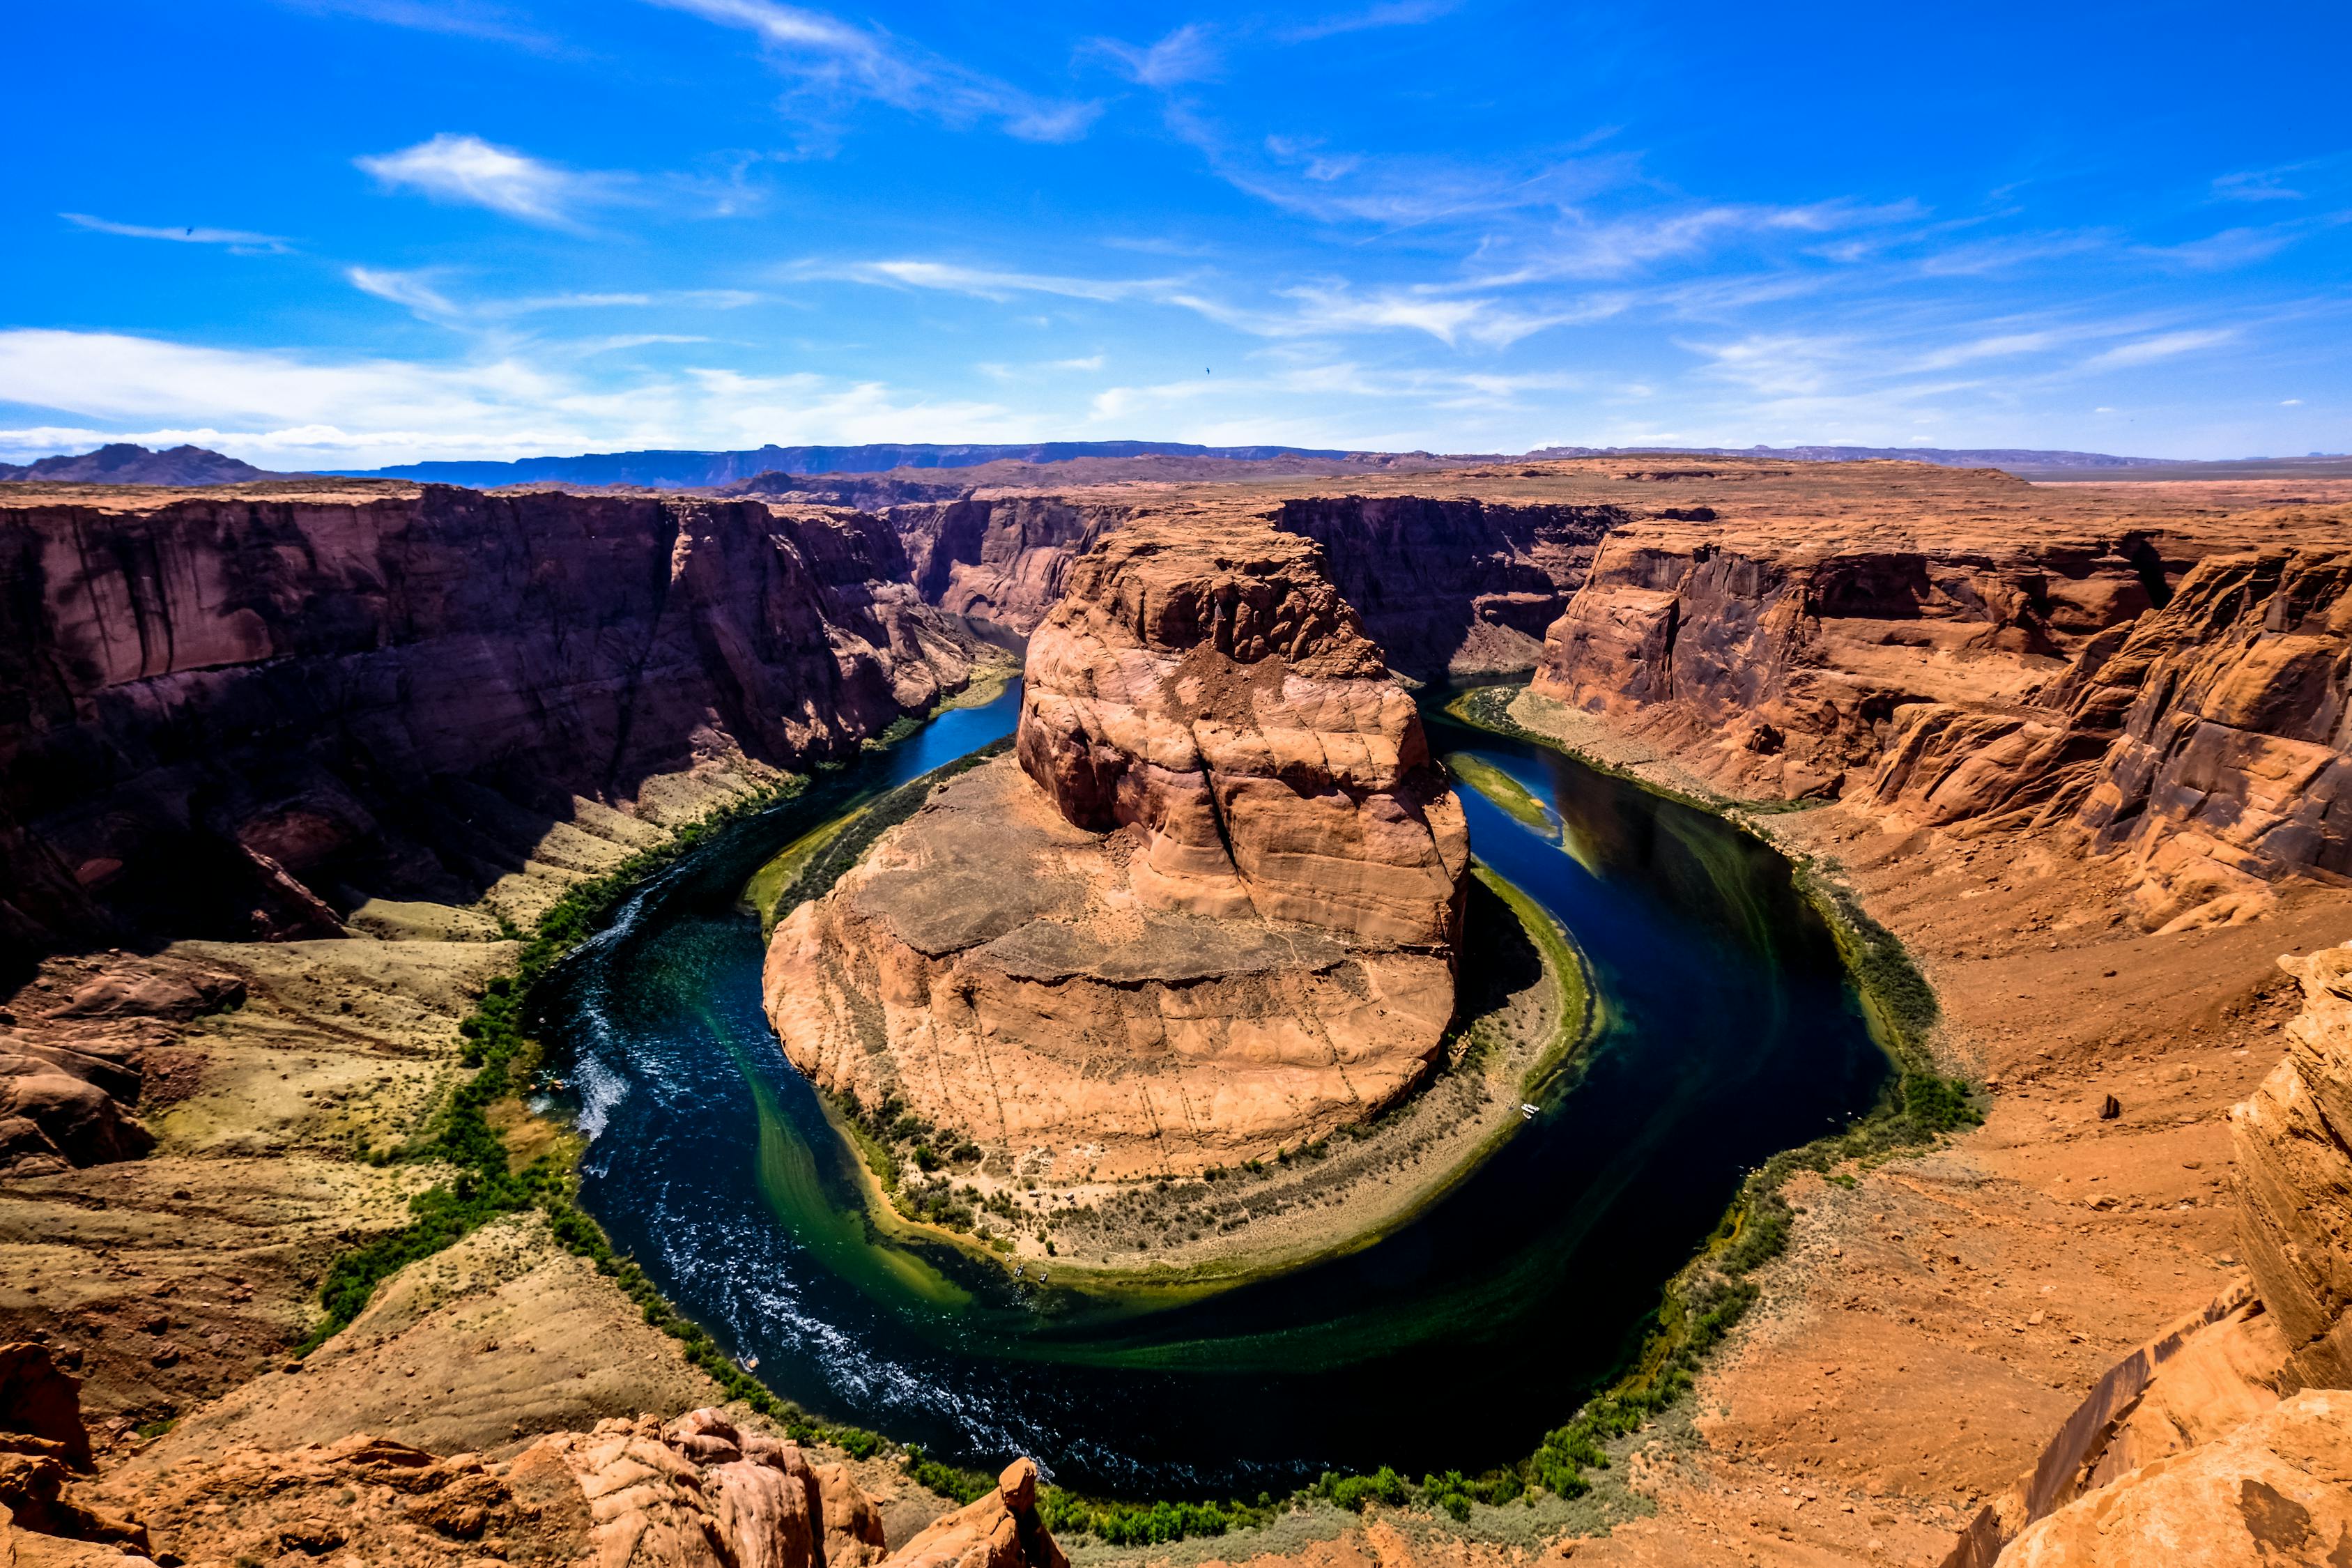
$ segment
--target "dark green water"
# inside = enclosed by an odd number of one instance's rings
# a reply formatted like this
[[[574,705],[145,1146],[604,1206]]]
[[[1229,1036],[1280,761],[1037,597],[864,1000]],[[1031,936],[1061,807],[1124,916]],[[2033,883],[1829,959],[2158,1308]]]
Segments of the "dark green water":
[[[787,1065],[759,1006],[760,933],[736,898],[761,861],[867,790],[913,778],[1010,731],[1019,688],[989,707],[944,714],[911,740],[709,846],[640,893],[608,932],[564,964],[551,989],[546,1031],[574,1053],[587,1206],[668,1295],[789,1399],[975,1466],[1032,1453],[1061,1480],[1087,1489],[1150,1495],[1276,1493],[1326,1468],[1476,1469],[1522,1458],[1605,1376],[1751,1167],[1869,1109],[1890,1068],[1867,1030],[1828,932],[1795,893],[1783,860],[1727,825],[1537,749],[1427,714],[1436,751],[1471,752],[1519,781],[1557,816],[1538,830],[1465,791],[1475,853],[1562,920],[1584,949],[1607,1015],[1582,1071],[1486,1164],[1418,1219],[1362,1252],[1158,1310],[1018,1285],[949,1247],[901,1249],[867,1234],[850,1161],[807,1086]]]

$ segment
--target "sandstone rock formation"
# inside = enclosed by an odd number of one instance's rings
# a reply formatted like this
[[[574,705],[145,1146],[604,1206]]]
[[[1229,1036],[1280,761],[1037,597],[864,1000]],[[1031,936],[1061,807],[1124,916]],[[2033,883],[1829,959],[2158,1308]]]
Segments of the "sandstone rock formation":
[[[995,1490],[937,1521],[914,1537],[888,1560],[892,1568],[1067,1568],[1067,1561],[1036,1513],[1038,1474],[1033,1461],[1023,1458],[1003,1469]]]
[[[2352,1560],[2352,1393],[2308,1391],[2236,1427],[2227,1436],[2138,1468],[2032,1525],[2000,1554],[2001,1568],[2136,1568],[2158,1562],[2188,1568],[2258,1568]]]
[[[1102,534],[1136,514],[1140,503],[1117,497],[1063,497],[1016,493],[965,497],[949,501],[893,506],[886,514],[906,550],[911,580],[925,603],[1024,637],[1036,627],[1060,595],[1067,565]]]
[[[2287,1026],[2287,1053],[2252,1097],[2235,1110],[2231,1121],[2235,1187],[2244,1253],[2263,1298],[2284,1335],[2290,1384],[2335,1388],[2352,1387],[2352,944],[2279,961],[2303,985],[2305,1010]]]
[[[140,491],[64,501],[42,490],[1,494],[0,583],[0,938],[7,963],[64,942],[107,943],[136,936],[337,935],[341,918],[371,895],[466,902],[520,860],[576,798],[625,805],[646,778],[738,753],[775,764],[843,750],[964,680],[978,647],[960,624],[920,602],[897,534],[867,514],[735,503],[537,494],[494,497],[436,487],[331,482],[190,498]]]
[[[232,974],[181,959],[116,957],[63,995],[45,979],[20,994],[11,1008],[0,1011],[0,1169],[21,1176],[140,1156],[153,1140],[131,1112],[142,1097],[149,1054],[177,1040],[180,1026],[206,1014],[235,1007],[244,1000],[245,984]]]
[[[188,1561],[272,1560],[286,1552],[382,1564],[445,1563],[459,1557],[616,1568],[863,1568],[887,1556],[874,1507],[840,1465],[813,1465],[797,1445],[735,1426],[716,1409],[698,1409],[667,1424],[653,1417],[604,1420],[593,1431],[548,1433],[503,1461],[471,1453],[446,1456],[367,1434],[289,1450],[240,1447],[172,1467],[146,1492],[155,1545]]]
[[[1285,499],[1272,514],[1277,526],[1312,539],[1322,545],[1334,583],[1391,665],[1423,680],[1533,669],[1546,634],[1580,583],[1602,534],[1630,520],[1621,505],[1486,500],[1475,496],[1349,495]]]
[[[2230,918],[2267,902],[2267,885],[2295,875],[2352,879],[2352,549],[2280,549],[2212,556],[2199,563],[2161,612],[2143,617],[2103,658],[2087,653],[2060,694],[2076,732],[2119,731],[2074,818],[2097,850],[2126,850],[2143,869],[2142,916],[2147,924]]]
[[[1197,1171],[1292,1148],[1379,1110],[1420,1079],[1448,1023],[1468,846],[1461,810],[1430,761],[1413,708],[1327,579],[1312,542],[1255,524],[1148,520],[1111,533],[1070,571],[1068,594],[1032,640],[1017,753],[950,781],[823,899],[803,906],[776,929],[763,980],[764,999],[791,1059],[823,1086],[873,1106],[893,1098],[923,1120],[969,1137],[1003,1163],[998,1174],[1073,1179]]]
[[[1533,689],[1585,710],[1635,723],[1695,749],[1694,765],[1736,790],[1794,797],[1833,794],[1876,764],[1904,709],[1929,702],[2014,716],[2064,669],[2064,658],[2150,606],[2149,581],[2161,584],[2164,564],[2150,539],[2130,531],[2049,539],[1940,533],[1891,519],[1833,531],[1786,522],[1748,530],[1681,521],[1645,521],[1619,530],[1603,542],[1584,584],[1549,632]]]

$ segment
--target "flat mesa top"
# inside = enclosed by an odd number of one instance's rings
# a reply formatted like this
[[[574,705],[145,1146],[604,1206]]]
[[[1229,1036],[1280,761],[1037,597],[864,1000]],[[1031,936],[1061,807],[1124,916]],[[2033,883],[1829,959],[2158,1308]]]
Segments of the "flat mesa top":
[[[1093,483],[1042,464],[1017,484],[982,485],[978,497],[1050,494],[1075,501],[1114,504],[1132,514],[1197,521],[1265,518],[1287,501],[1346,496],[1606,509],[1617,523],[1685,524],[1692,533],[1786,527],[1810,540],[1886,544],[1907,539],[1946,546],[1979,537],[1991,542],[2138,528],[2197,540],[2210,549],[2342,542],[2352,527],[2352,478],[2311,476],[2030,482],[2000,470],[1952,468],[1900,461],[1810,463],[1753,458],[1631,455],[1361,473],[1250,475],[1217,481],[1192,479]],[[159,487],[33,482],[0,485],[0,514],[65,507],[146,514],[186,503],[354,505],[420,497],[428,487],[407,481],[318,477],[209,487]],[[530,489],[619,500],[719,499],[713,491],[654,491],[534,486]]]

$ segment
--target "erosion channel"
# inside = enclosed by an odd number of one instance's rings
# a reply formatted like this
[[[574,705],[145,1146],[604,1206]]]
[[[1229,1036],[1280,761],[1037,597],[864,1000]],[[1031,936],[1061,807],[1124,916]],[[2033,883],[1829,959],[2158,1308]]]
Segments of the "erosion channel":
[[[1574,934],[1594,992],[1591,1029],[1571,1068],[1547,1080],[1537,1112],[1430,1205],[1367,1245],[1213,1292],[1078,1289],[958,1247],[887,1235],[869,1219],[859,1158],[782,1052],[761,1007],[761,929],[743,893],[761,866],[864,802],[1009,735],[1019,710],[1018,683],[991,702],[945,712],[898,745],[822,778],[800,799],[723,833],[646,888],[552,979],[541,1027],[565,1060],[584,1134],[583,1203],[664,1289],[777,1391],[813,1410],[973,1465],[1033,1453],[1066,1485],[1124,1495],[1276,1495],[1326,1468],[1478,1469],[1520,1458],[1566,1417],[1636,1341],[1661,1287],[1713,1227],[1748,1168],[1869,1110],[1889,1075],[1831,938],[1774,851],[1727,824],[1537,747],[1466,726],[1423,704],[1433,749],[1454,762],[1476,856]],[[1473,905],[1465,977],[1488,940]]]

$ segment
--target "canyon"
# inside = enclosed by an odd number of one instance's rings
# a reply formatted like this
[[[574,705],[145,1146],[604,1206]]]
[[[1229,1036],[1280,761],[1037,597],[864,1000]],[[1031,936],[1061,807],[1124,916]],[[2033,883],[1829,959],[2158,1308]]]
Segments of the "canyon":
[[[1262,524],[1164,514],[1112,532],[1068,568],[1064,595],[1030,639],[1016,751],[945,784],[824,898],[803,904],[777,929],[762,983],[766,1005],[789,1059],[824,1088],[866,1104],[898,1103],[958,1142],[994,1153],[1001,1173],[1053,1184],[1182,1174],[1272,1158],[1380,1113],[1423,1078],[1454,1014],[1454,947],[1460,934],[1469,847],[1461,811],[1430,757],[1413,706],[1328,580],[1312,542]]]
[[[1988,1122],[1927,1154],[1798,1183],[1791,1240],[1750,1320],[1704,1374],[1688,1426],[1644,1439],[1627,1461],[1648,1515],[1566,1547],[1580,1562],[2124,1560],[2163,1519],[2204,1519],[2219,1563],[2241,1480],[2295,1500],[2309,1542],[2339,1524],[2343,1289],[2339,944],[2352,925],[2346,763],[2352,487],[2326,478],[2037,486],[1988,471],[1643,455],[1346,476],[1003,489],[879,507],[308,480],[139,492],[26,483],[0,497],[0,850],[11,980],[0,1042],[0,1334],[71,1351],[97,1426],[98,1503],[158,1512],[170,1464],[202,1451],[323,1452],[361,1431],[493,1467],[563,1431],[575,1448],[669,1441],[638,1416],[713,1405],[716,1387],[531,1215],[503,1220],[388,1281],[362,1321],[284,1373],[317,1271],[338,1247],[397,1227],[425,1171],[352,1157],[422,1121],[463,1070],[457,1018],[515,951],[502,931],[728,800],[752,799],[950,695],[1025,638],[1030,676],[1017,753],[964,774],[778,936],[778,952],[882,954],[891,973],[831,993],[889,997],[913,1033],[1009,931],[1097,927],[1051,974],[1108,997],[1087,1026],[1123,1037],[1144,1015],[1110,967],[1173,955],[1244,989],[1387,964],[1408,1005],[1364,1026],[1365,1079],[1336,1044],[1295,1089],[1215,1104],[1184,1157],[1197,1166],[1326,1130],[1396,1093],[1446,1019],[1464,852],[1391,668],[1416,679],[1531,672],[1513,721],[1594,762],[1732,812],[1843,885],[1912,949],[1942,1001],[1941,1054],[1988,1086]],[[2069,1455],[2072,1497],[2005,1500],[2117,1365],[2230,1300],[2137,1401],[2126,1446]],[[1032,1552],[1010,1479],[992,1515],[921,1542],[938,1503],[883,1461],[859,1462],[885,1539],[931,1559]],[[1297,1559],[1501,1563],[1507,1547],[1345,1518]],[[1126,1112],[1051,1105],[1067,1065],[1025,1074],[1033,1103],[992,1135],[1062,1152]],[[1069,873],[923,909],[887,882],[938,864],[975,883],[1016,852]],[[1099,1174],[1161,1170],[1136,1152],[1169,1140],[1115,1126]],[[981,1135],[977,1089],[949,1080],[931,1114]],[[991,970],[980,995],[1046,984],[1034,952]],[[779,1033],[845,1042],[867,1026],[778,1017]],[[461,1545],[425,1523],[401,1550],[454,1563]],[[916,931],[970,905],[1003,930]],[[517,1110],[510,1138],[559,1136]]]

